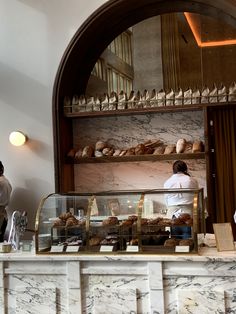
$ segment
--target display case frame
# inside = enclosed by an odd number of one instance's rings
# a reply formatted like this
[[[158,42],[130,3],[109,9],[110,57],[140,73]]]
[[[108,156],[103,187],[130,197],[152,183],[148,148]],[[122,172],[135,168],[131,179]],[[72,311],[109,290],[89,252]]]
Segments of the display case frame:
[[[81,193],[51,194],[42,199],[37,212],[35,229],[36,231],[36,254],[128,254],[132,253],[139,254],[155,254],[198,253],[197,234],[205,232],[205,220],[204,193],[203,189],[154,189],[152,190],[114,191],[91,193]],[[165,195],[177,193],[192,195],[192,200],[190,217],[185,221],[177,221],[172,218],[167,218],[165,213],[169,211],[165,203]],[[181,239],[173,233],[172,228],[177,225],[179,227],[184,226],[190,228],[191,234],[188,244],[181,243]],[[175,245],[165,245],[168,239],[176,239]],[[77,210],[84,212],[84,216],[79,218]]]

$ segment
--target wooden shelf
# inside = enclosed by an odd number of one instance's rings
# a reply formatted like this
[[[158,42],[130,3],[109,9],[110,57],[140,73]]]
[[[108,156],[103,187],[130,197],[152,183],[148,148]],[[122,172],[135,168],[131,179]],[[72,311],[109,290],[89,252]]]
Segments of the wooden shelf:
[[[116,116],[131,115],[135,115],[153,113],[157,113],[176,112],[181,111],[179,112],[187,111],[202,110],[207,107],[221,106],[224,105],[235,106],[236,104],[235,102],[223,102],[221,103],[208,103],[200,104],[182,105],[178,105],[154,107],[140,108],[133,109],[115,110],[100,111],[80,112],[76,112],[64,113],[64,116],[68,118],[88,118],[99,117]]]
[[[202,110],[203,106],[202,104],[197,104],[199,105],[191,105],[169,106],[145,108],[128,109],[120,110],[95,111],[87,112],[78,112],[64,113],[65,117],[72,118],[85,118],[114,116],[131,115],[145,114],[152,113],[165,112],[188,111],[198,110]]]
[[[199,153],[190,153],[172,154],[152,155],[154,154],[146,155],[142,155],[122,156],[114,157],[114,156],[92,157],[89,158],[83,157],[76,159],[71,158],[67,157],[66,159],[66,163],[69,164],[91,163],[103,163],[124,162],[133,162],[150,161],[154,161],[152,162],[163,160],[193,159],[205,159],[205,154],[206,153],[203,152]]]

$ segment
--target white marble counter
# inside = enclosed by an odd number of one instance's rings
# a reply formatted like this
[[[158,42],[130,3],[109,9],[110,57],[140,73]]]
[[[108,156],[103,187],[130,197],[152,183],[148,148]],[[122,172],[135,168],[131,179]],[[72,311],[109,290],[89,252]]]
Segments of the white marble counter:
[[[97,254],[92,255],[72,254],[37,255],[25,252],[0,253],[0,314],[24,314],[28,313],[33,314],[49,313],[56,314],[80,313],[113,314],[130,313],[145,314],[175,314],[236,313],[236,251],[224,252],[219,252],[214,248],[202,248],[198,254],[150,255],[152,254],[106,255]]]
[[[201,247],[198,253],[194,254],[183,254],[179,253],[169,254],[126,254],[116,254],[112,253],[107,255],[102,253],[96,254],[71,253],[63,254],[58,253],[54,254],[36,254],[33,252],[12,251],[11,253],[0,253],[0,261],[33,261],[37,258],[37,261],[89,261],[143,261],[170,261],[174,262],[183,261],[196,261],[201,262],[214,261],[216,260],[224,262],[231,262],[236,261],[236,251],[230,251],[218,252],[216,248]]]

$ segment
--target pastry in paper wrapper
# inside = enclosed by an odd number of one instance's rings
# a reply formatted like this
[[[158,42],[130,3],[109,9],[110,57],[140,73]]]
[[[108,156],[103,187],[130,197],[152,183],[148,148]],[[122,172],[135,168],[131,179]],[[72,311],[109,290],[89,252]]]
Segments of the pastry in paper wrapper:
[[[229,90],[228,101],[232,102],[230,101],[236,101],[236,83],[235,82],[231,83],[231,84],[229,88]]]
[[[165,91],[162,90],[162,89],[158,92],[157,97],[157,105],[160,106],[165,106],[165,95],[166,95]]]
[[[183,103],[184,105],[188,105],[191,104],[192,96],[192,89],[190,88],[185,91],[184,92],[184,96]]]
[[[209,101],[209,95],[210,91],[208,87],[206,87],[202,90],[201,97],[201,103],[208,103]]]
[[[222,84],[220,88],[218,90],[218,102],[226,102],[227,100],[227,92],[226,87]]]
[[[216,86],[214,83],[213,89],[210,91],[209,96],[209,101],[210,103],[214,103],[217,102],[218,91]]]
[[[172,88],[169,93],[166,94],[166,106],[173,106],[174,102],[174,92]]]
[[[198,88],[197,90],[193,91],[192,96],[192,104],[199,104],[200,102],[200,92]]]
[[[175,106],[182,105],[183,103],[183,92],[181,88],[177,91],[176,90],[174,97],[175,95],[174,102]]]

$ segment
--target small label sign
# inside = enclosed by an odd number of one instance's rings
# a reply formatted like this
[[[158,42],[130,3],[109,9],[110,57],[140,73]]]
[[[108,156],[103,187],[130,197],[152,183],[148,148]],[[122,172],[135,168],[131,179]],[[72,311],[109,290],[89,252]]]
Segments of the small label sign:
[[[79,246],[67,246],[66,251],[67,252],[78,252],[79,250]]]
[[[113,246],[107,245],[102,245],[100,248],[100,252],[112,252],[113,250]]]
[[[139,247],[136,245],[128,245],[126,249],[127,252],[138,252],[139,251]]]
[[[51,248],[50,252],[54,252],[52,253],[57,252],[63,252],[63,248],[65,247],[61,246],[51,246]]]
[[[175,252],[189,252],[190,248],[189,250],[189,246],[176,246],[175,248]]]

